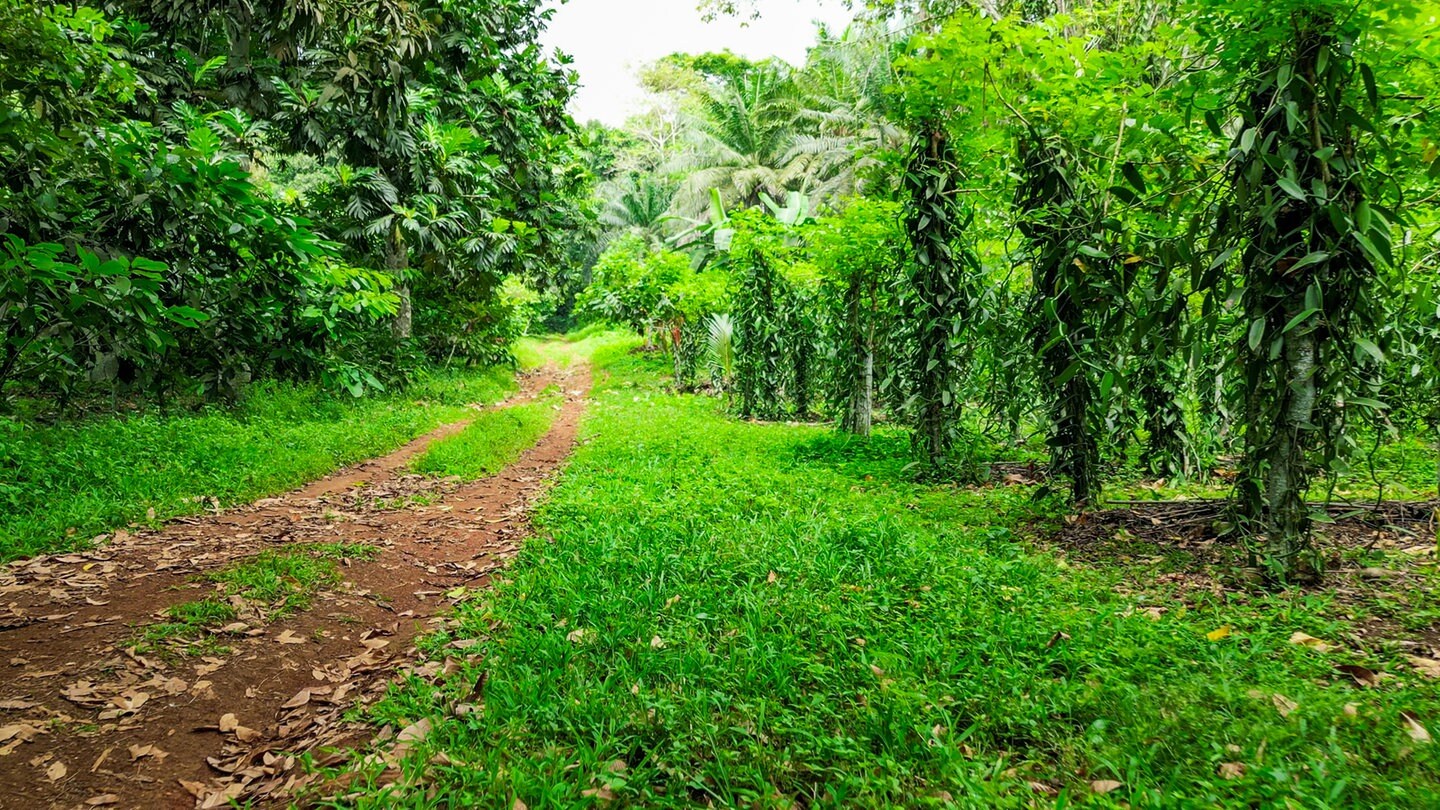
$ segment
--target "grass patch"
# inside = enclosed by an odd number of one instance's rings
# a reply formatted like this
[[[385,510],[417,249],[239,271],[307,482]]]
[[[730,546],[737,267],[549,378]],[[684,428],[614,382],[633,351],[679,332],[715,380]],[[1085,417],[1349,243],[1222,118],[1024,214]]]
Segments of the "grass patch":
[[[578,362],[596,359],[597,352],[603,354],[618,351],[627,351],[642,342],[640,338],[627,331],[621,331],[603,324],[594,324],[564,336],[528,337],[518,340],[513,351],[522,369],[532,369],[551,364],[566,369]]]
[[[425,642],[434,657],[453,655],[452,638],[476,639],[468,664],[437,687],[413,679],[377,707],[375,721],[401,725],[429,717],[433,731],[410,755],[407,769],[429,773],[419,789],[364,790],[358,806],[508,805],[518,797],[531,808],[589,806],[612,796],[617,806],[642,806],[1009,807],[1081,804],[1100,807],[1432,807],[1440,789],[1440,754],[1408,735],[1406,716],[1440,731],[1437,687],[1377,652],[1343,648],[1324,653],[1287,641],[1297,630],[1344,645],[1346,623],[1326,614],[1324,595],[1195,594],[1152,619],[1117,571],[1072,566],[1025,541],[1026,531],[1057,524],[1065,512],[1022,488],[963,489],[917,485],[904,472],[891,438],[850,454],[818,428],[743,424],[724,418],[714,400],[663,394],[657,364],[620,352],[610,354],[582,433],[587,438],[538,516],[543,536],[527,544],[501,585],[457,608],[458,628]],[[1360,665],[1397,674],[1376,688],[1360,689],[1334,665]],[[487,673],[481,711],[456,715],[454,704],[468,701],[482,669]],[[1091,782],[1120,784],[1101,796]]]
[[[531,402],[483,411],[460,433],[434,443],[413,462],[414,469],[423,474],[445,477],[453,476],[468,480],[474,480],[497,472],[512,462],[549,430],[557,415],[560,400],[559,391],[547,391]]]
[[[399,394],[357,400],[329,395],[314,388],[267,383],[255,386],[238,407],[169,412],[156,409],[46,424],[0,416],[0,561],[82,546],[98,534],[136,522],[156,522],[205,509],[204,499],[215,498],[222,506],[248,502],[294,488],[345,465],[387,452],[438,425],[468,416],[467,403],[499,401],[515,387],[508,368],[438,373]]]
[[[165,611],[166,620],[145,628],[139,642],[143,650],[184,643],[186,654],[206,654],[225,650],[207,633],[238,619],[240,615],[231,597],[251,603],[268,622],[308,608],[316,592],[340,583],[338,564],[346,559],[369,560],[378,555],[378,549],[364,544],[322,543],[298,545],[265,552],[203,577],[204,581],[216,584],[218,593],[203,599],[174,605]]]

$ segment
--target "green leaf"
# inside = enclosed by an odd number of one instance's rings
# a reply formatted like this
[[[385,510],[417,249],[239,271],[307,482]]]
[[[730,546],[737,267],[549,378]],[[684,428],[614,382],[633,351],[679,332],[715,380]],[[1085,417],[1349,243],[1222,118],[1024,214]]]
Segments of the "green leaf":
[[[1310,266],[1324,262],[1329,259],[1331,254],[1325,251],[1315,251],[1303,257],[1299,260],[1290,268],[1289,272],[1293,273]]]
[[[1129,183],[1141,194],[1145,194],[1147,189],[1145,181],[1137,166],[1131,162],[1126,162],[1122,168],[1122,172]]]
[[[1355,342],[1358,347],[1375,359],[1377,363],[1385,363],[1385,358],[1384,353],[1377,344],[1366,338],[1356,337]]]
[[[1262,318],[1257,318],[1250,326],[1248,332],[1248,344],[1251,351],[1256,351],[1262,342],[1266,327],[1266,321]]]
[[[1289,195],[1294,198],[1301,201],[1305,201],[1308,198],[1305,192],[1296,181],[1287,177],[1280,177],[1276,182],[1279,187]]]
[[[1282,334],[1286,334],[1320,311],[1320,309],[1312,308],[1303,311],[1290,320],[1282,330]]]

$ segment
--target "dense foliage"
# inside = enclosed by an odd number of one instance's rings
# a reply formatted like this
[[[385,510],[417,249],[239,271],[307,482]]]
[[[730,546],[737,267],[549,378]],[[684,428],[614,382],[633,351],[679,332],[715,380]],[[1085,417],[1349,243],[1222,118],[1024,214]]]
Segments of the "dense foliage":
[[[514,297],[499,294],[506,277],[543,287],[565,274],[575,234],[588,232],[587,169],[565,111],[573,78],[536,44],[548,13],[529,0],[258,4],[106,2],[93,6],[5,1],[0,6],[0,218],[4,267],[0,290],[0,388],[69,398],[92,391],[118,395],[233,394],[260,375],[316,378],[358,394],[405,375],[420,359],[501,361],[519,327]]]
[[[876,418],[910,426],[922,470],[969,480],[985,477],[984,440],[1044,438],[1050,473],[1077,505],[1091,502],[1114,469],[1135,465],[1157,476],[1205,478],[1218,468],[1234,475],[1233,532],[1249,545],[1256,570],[1274,581],[1313,578],[1320,566],[1309,544],[1314,495],[1391,436],[1434,429],[1437,214],[1434,92],[1440,55],[1432,12],[1411,0],[1251,3],[1225,1],[1037,2],[870,3],[845,34],[821,31],[806,64],[753,63],[727,53],[671,56],[644,73],[656,104],[614,135],[618,159],[600,192],[613,216],[602,240],[641,233],[656,256],[687,252],[692,265],[723,274],[728,295],[712,302],[733,324],[737,410],[742,416],[808,418],[814,410],[863,436]]]

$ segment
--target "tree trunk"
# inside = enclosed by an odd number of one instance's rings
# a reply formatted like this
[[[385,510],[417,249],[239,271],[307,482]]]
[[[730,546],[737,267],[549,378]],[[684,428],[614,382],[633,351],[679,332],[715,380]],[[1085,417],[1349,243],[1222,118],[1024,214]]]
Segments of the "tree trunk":
[[[851,395],[841,429],[866,438],[871,434],[871,416],[873,404],[873,349],[861,322],[861,279],[853,277],[846,293],[847,315],[846,329],[849,337],[848,378],[847,383]]]
[[[1313,327],[1302,327],[1284,337],[1284,356],[1287,385],[1285,406],[1281,411],[1269,454],[1261,525],[1266,533],[1264,545],[1265,563],[1271,574],[1306,582],[1318,578],[1321,568],[1311,549],[1310,520],[1306,497],[1311,477],[1307,464],[1305,432],[1311,430],[1316,402],[1317,347]],[[1303,312],[1303,297],[1286,305],[1286,321]]]
[[[404,341],[410,339],[413,333],[413,314],[411,292],[408,277],[409,262],[407,249],[398,225],[393,225],[387,239],[385,257],[386,268],[395,280],[395,291],[399,297],[398,308],[391,325],[393,337],[398,341]]]

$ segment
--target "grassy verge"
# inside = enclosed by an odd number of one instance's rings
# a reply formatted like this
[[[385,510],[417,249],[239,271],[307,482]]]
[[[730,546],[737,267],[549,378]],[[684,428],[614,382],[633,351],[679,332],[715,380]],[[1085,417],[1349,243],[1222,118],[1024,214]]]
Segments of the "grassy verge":
[[[437,658],[454,637],[476,639],[468,665],[436,686],[413,680],[378,707],[376,720],[401,725],[429,717],[433,730],[410,754],[406,768],[418,790],[371,787],[360,805],[426,807],[489,798],[494,806],[565,807],[613,803],[648,806],[908,806],[1023,807],[1075,804],[1118,807],[1431,807],[1440,790],[1440,757],[1415,729],[1440,727],[1440,694],[1403,663],[1401,650],[1362,653],[1345,648],[1346,623],[1326,615],[1324,596],[1237,597],[1215,592],[1163,607],[1125,590],[1118,572],[1072,566],[1024,542],[1026,527],[1057,522],[1063,513],[1019,488],[966,490],[910,484],[894,452],[861,452],[815,428],[738,424],[718,414],[713,400],[665,395],[643,361],[610,351],[583,434],[588,437],[540,515],[544,537],[527,545],[502,585],[459,608],[457,628],[428,642]],[[1364,689],[1336,664],[1396,674]],[[482,667],[487,673],[480,712],[454,710],[468,702]],[[1297,630],[1336,644],[1330,651],[1289,642]]]
[[[250,606],[262,621],[272,621],[308,608],[315,593],[340,582],[338,563],[347,559],[372,559],[379,550],[362,544],[321,543],[298,545],[262,553],[204,577],[204,581],[217,584],[217,593],[203,599],[174,605],[165,611],[165,621],[146,627],[137,642],[141,648],[192,654],[216,652],[222,649],[209,633],[240,618],[236,602]]]
[[[576,363],[589,360],[597,356],[626,350],[640,343],[640,339],[631,333],[619,331],[604,324],[593,324],[580,330],[563,336],[529,337],[518,340],[513,351],[521,367],[529,369],[551,364],[565,369]]]
[[[498,401],[513,389],[512,374],[505,368],[437,375],[399,394],[358,400],[331,396],[308,387],[258,385],[237,408],[164,413],[152,411],[49,424],[0,418],[0,561],[82,545],[100,533],[138,521],[152,522],[203,510],[214,498],[221,506],[246,502],[293,488],[343,466],[388,451],[439,425],[468,416],[467,403]]]
[[[558,391],[549,390],[530,402],[481,412],[464,431],[434,443],[412,465],[417,472],[442,477],[454,476],[467,480],[477,479],[495,473],[512,462],[549,430],[557,415],[561,399]]]

